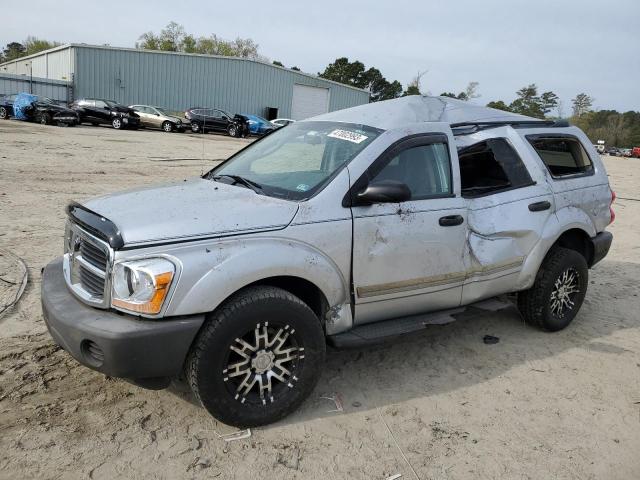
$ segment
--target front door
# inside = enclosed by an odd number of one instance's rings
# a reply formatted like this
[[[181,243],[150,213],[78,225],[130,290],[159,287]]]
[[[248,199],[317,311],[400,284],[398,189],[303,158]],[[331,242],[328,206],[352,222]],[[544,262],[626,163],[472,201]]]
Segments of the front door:
[[[367,185],[377,181],[392,180],[405,183],[411,191],[411,200],[399,203],[383,203],[353,206],[353,276],[355,307],[355,323],[360,324],[386,319],[459,306],[465,274],[464,257],[466,234],[466,205],[460,196],[459,173],[456,151],[450,129],[441,124],[436,126],[425,124],[420,133],[414,134],[395,144],[382,154],[354,184],[352,192],[362,191]]]

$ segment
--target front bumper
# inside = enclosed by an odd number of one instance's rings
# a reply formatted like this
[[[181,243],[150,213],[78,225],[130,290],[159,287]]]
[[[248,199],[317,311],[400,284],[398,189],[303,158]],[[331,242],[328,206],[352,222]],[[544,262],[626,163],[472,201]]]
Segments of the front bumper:
[[[144,386],[146,379],[173,377],[180,373],[192,342],[204,321],[204,315],[198,315],[155,320],[144,320],[134,316],[89,307],[74,297],[68,289],[62,271],[62,256],[46,266],[43,272],[41,288],[41,300],[44,319],[48,329],[55,342],[82,364],[110,376],[131,379]]]
[[[608,253],[612,243],[613,236],[610,232],[604,231],[599,233],[594,237],[590,239],[591,241],[593,255],[589,266],[591,267],[603,259]]]

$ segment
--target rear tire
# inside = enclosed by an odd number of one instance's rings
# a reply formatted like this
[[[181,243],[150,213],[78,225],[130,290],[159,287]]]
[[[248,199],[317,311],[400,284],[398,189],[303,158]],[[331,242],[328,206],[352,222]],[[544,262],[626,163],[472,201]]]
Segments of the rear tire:
[[[548,254],[538,271],[534,285],[528,290],[518,293],[518,307],[526,322],[547,331],[558,331],[567,327],[578,313],[586,294],[588,283],[588,268],[585,258],[579,253],[573,250],[559,247],[555,247]]]
[[[320,376],[325,354],[325,337],[320,321],[311,309],[297,297],[279,288],[264,286],[248,288],[231,297],[209,317],[193,344],[185,366],[186,377],[195,395],[210,414],[227,424],[245,428],[268,424],[281,419],[297,409],[313,390]]]
[[[0,107],[0,119],[8,119],[9,116],[6,108],[4,107]]]

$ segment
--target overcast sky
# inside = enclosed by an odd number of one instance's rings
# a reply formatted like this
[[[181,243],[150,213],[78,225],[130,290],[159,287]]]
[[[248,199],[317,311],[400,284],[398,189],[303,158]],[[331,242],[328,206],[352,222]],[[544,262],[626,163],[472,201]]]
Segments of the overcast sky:
[[[225,38],[250,37],[260,45],[260,53],[287,66],[298,65],[304,72],[317,73],[336,58],[344,56],[378,68],[388,80],[400,80],[404,88],[419,71],[428,70],[422,81],[422,91],[433,94],[463,90],[469,81],[479,81],[479,103],[500,99],[510,103],[518,89],[530,83],[536,83],[541,91],[552,90],[562,98],[565,116],[570,113],[571,99],[582,91],[595,98],[595,108],[640,111],[640,0],[503,0],[407,1],[403,0],[358,2],[326,0],[312,3],[298,0],[206,2],[155,0],[151,2],[113,0],[106,2],[59,0],[31,0],[27,2],[13,2],[3,10],[0,44],[22,40],[28,35],[68,43],[109,44],[113,46],[133,47],[141,33],[151,30],[157,32],[171,20],[181,23],[188,32],[198,35],[216,34]]]

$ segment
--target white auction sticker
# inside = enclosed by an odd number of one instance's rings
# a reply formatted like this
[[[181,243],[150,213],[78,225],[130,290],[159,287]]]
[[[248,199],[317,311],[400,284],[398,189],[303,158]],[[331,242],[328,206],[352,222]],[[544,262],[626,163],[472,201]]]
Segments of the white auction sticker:
[[[357,133],[345,130],[340,129],[336,129],[327,135],[328,137],[340,139],[345,140],[358,144],[362,142],[368,138],[367,136]]]

